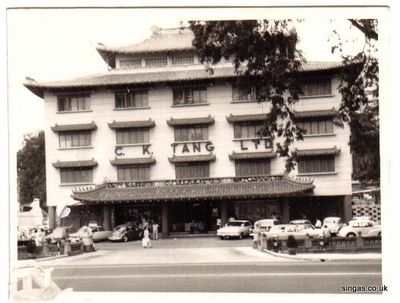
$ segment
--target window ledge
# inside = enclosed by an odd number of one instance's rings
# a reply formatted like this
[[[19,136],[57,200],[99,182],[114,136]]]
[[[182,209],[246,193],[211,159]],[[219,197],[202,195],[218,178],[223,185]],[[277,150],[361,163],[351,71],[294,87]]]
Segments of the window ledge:
[[[69,150],[84,149],[92,149],[95,147],[91,146],[80,146],[78,147],[72,147],[58,148],[58,150]]]
[[[298,173],[297,176],[313,176],[332,175],[336,175],[339,173],[335,172],[316,172],[312,173]]]
[[[251,141],[256,140],[271,139],[271,137],[254,137],[252,138],[235,138],[233,139],[234,143],[236,140],[237,142],[242,141]]]
[[[327,95],[323,95],[307,96],[299,96],[299,100],[304,99],[308,99],[323,98],[330,98],[335,96],[333,94],[329,94]]]
[[[198,106],[206,106],[211,104],[209,103],[198,103],[194,104],[174,104],[170,107],[183,107]]]
[[[263,102],[259,100],[239,100],[237,101],[231,101],[232,104],[249,103],[254,103]]]
[[[112,110],[117,111],[133,110],[149,109],[152,107],[149,106],[145,106],[147,107],[135,107],[119,108],[115,108]]]
[[[55,113],[60,114],[67,114],[78,113],[82,113],[93,112],[93,110],[77,110],[75,111],[58,111]]]
[[[314,137],[325,137],[336,136],[336,134],[334,133],[328,133],[326,134],[315,134],[303,135],[303,138]]]
[[[71,186],[92,186],[96,185],[92,182],[85,182],[81,183],[60,183],[60,186],[64,187]]]
[[[132,144],[116,144],[115,147],[122,147],[137,146],[151,146],[151,143],[134,143]]]
[[[174,141],[173,144],[185,144],[185,143],[187,144],[190,143],[188,144],[193,143],[210,143],[208,142],[212,143],[211,142],[210,140],[193,140],[189,141]]]

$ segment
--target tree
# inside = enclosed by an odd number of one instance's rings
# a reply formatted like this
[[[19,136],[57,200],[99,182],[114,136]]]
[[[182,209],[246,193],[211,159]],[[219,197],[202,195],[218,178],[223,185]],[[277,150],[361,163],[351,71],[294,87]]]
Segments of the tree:
[[[220,62],[222,58],[233,60],[236,73],[241,76],[237,81],[245,81],[249,78],[260,80],[265,88],[264,94],[258,97],[260,102],[271,101],[271,112],[265,124],[265,129],[263,135],[269,135],[273,138],[282,138],[276,141],[276,150],[279,156],[285,158],[287,172],[294,168],[296,161],[296,152],[290,149],[291,144],[296,140],[303,140],[303,130],[297,127],[293,114],[293,106],[297,101],[301,92],[300,85],[302,75],[299,71],[305,60],[301,51],[297,47],[299,41],[293,20],[244,20],[239,21],[193,21],[189,23],[194,35],[193,45],[197,50],[201,62],[212,72],[212,67]],[[338,125],[349,124],[353,132],[351,143],[353,150],[360,151],[362,145],[358,138],[363,134],[365,118],[361,118],[366,110],[370,111],[368,115],[378,111],[378,105],[373,108],[369,106],[369,97],[372,87],[372,95],[377,98],[378,84],[378,61],[365,48],[355,56],[343,56],[343,67],[340,74],[341,82],[339,90],[342,95],[342,100],[336,121]],[[360,20],[352,19],[348,21],[364,33],[368,46],[372,45],[371,40],[378,39],[376,19]],[[332,47],[332,51],[341,50],[341,39],[337,45]],[[368,129],[374,132],[379,129],[379,125],[370,125]],[[380,121],[375,118],[374,123]]]
[[[23,204],[32,202],[34,198],[40,198],[40,205],[42,209],[46,209],[46,183],[45,160],[45,136],[43,130],[36,135],[30,134],[24,136],[24,144],[17,154],[17,166],[18,184],[19,202]]]

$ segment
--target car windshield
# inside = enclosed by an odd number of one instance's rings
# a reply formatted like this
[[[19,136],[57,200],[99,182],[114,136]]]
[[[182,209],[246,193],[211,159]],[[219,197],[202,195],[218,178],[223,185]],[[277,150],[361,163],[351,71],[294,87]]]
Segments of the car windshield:
[[[114,231],[118,231],[121,232],[125,230],[126,228],[126,226],[118,226],[114,228]]]
[[[235,221],[231,222],[227,222],[229,223],[226,225],[231,226],[242,226],[240,225],[244,224],[244,222],[240,222]]]

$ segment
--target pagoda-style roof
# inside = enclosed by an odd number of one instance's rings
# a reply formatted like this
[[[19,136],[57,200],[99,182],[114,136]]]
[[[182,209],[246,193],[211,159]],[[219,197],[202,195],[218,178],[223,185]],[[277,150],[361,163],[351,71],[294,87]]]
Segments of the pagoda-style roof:
[[[142,157],[140,158],[115,158],[115,159],[110,161],[111,164],[115,166],[128,165],[135,165],[150,164],[154,164],[156,163],[156,159],[152,157]]]
[[[182,118],[178,119],[174,118],[171,117],[167,122],[168,125],[171,126],[175,126],[194,125],[210,125],[214,123],[214,118],[210,117],[212,116],[208,116],[206,117],[186,118]]]
[[[86,160],[68,161],[58,161],[52,164],[56,168],[68,168],[87,167],[94,167],[98,165],[98,164],[95,160],[91,159],[93,160]]]
[[[223,79],[227,80],[238,77],[233,66],[215,67],[212,74],[206,71],[202,65],[195,68],[178,70],[152,71],[138,72],[134,70],[114,71],[59,81],[40,82],[28,77],[24,85],[35,94],[43,98],[43,92],[46,90],[60,91],[71,90],[88,90],[96,88],[107,88],[129,86],[140,86],[158,83],[171,84],[208,80]],[[308,62],[302,65],[304,66],[300,69],[305,72],[329,70],[334,70],[339,68],[343,65],[339,62]]]
[[[293,112],[295,119],[301,120],[302,119],[316,118],[333,117],[337,115],[338,113],[338,111],[334,108],[326,110],[301,111],[295,111]]]
[[[333,148],[329,148],[311,149],[296,149],[295,151],[298,157],[303,157],[322,156],[326,156],[335,155],[339,154],[341,150],[334,146]]]
[[[76,124],[60,125],[56,124],[52,127],[50,128],[55,132],[59,132],[74,131],[91,130],[95,130],[97,127],[94,121],[90,122],[92,123],[82,124]]]
[[[148,128],[153,127],[155,126],[155,122],[153,120],[150,119],[148,120],[125,121],[115,121],[115,119],[112,123],[108,123],[108,125],[111,129],[115,129],[134,128]]]
[[[260,122],[264,121],[268,118],[268,114],[257,114],[239,115],[234,115],[230,114],[232,115],[226,117],[227,121],[230,123],[250,122]]]
[[[234,152],[228,156],[230,160],[235,160],[262,159],[267,159],[272,158],[276,156],[276,153],[274,152],[242,152],[238,153]]]
[[[174,156],[168,159],[172,163],[178,163],[197,162],[204,162],[215,161],[216,157],[214,154],[207,154],[205,155],[197,155],[179,156]]]
[[[85,203],[135,203],[152,202],[191,201],[231,199],[254,199],[296,196],[311,193],[314,187],[312,179],[304,178],[292,178],[281,176],[261,176],[259,177],[206,178],[204,179],[182,180],[172,180],[133,182],[124,182],[106,183],[91,189],[74,190],[72,198]]]

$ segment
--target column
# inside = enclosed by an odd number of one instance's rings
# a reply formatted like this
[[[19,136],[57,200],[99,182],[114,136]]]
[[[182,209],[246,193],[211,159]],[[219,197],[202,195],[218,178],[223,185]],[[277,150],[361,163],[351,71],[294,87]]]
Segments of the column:
[[[48,206],[48,215],[49,225],[49,229],[54,229],[56,226],[56,207],[54,206]]]
[[[227,213],[227,201],[222,201],[221,204],[221,227],[226,226],[224,225],[228,222]]]
[[[103,209],[103,226],[105,230],[111,230],[111,213],[110,206],[104,206]]]
[[[290,218],[289,205],[289,200],[287,199],[283,199],[281,203],[282,203],[282,215],[283,223],[288,223]]]
[[[352,196],[350,195],[345,195],[343,199],[343,218],[344,222],[347,222],[351,220],[353,216],[352,211]]]
[[[162,236],[165,237],[169,234],[168,223],[168,206],[166,202],[165,202],[163,203],[162,204],[162,212],[161,216],[162,226]]]
[[[115,222],[115,208],[116,207],[112,206],[110,208],[110,217],[111,229],[114,229],[115,225],[116,227]]]

